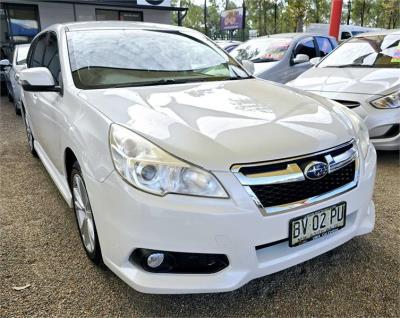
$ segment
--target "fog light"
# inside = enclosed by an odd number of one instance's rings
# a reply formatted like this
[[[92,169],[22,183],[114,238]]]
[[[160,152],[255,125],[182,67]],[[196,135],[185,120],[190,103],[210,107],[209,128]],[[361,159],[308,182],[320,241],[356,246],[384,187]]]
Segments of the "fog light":
[[[164,254],[162,253],[152,253],[154,254],[150,254],[147,259],[147,265],[151,268],[156,268],[160,266],[163,263],[164,259]]]
[[[137,266],[138,266],[148,272],[157,273],[168,273],[191,274],[208,274],[215,273],[222,270],[228,266],[229,262],[227,256],[222,254],[189,253],[169,251],[164,251],[138,248],[134,250],[130,257],[130,261]]]

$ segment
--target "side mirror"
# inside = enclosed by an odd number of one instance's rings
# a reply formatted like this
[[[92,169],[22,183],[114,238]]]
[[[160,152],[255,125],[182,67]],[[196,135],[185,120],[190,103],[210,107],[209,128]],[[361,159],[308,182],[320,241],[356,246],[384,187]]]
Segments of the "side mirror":
[[[52,75],[48,69],[43,67],[33,68],[25,69],[20,71],[19,82],[22,87],[25,91],[34,92],[61,92],[61,88],[55,85],[54,79]]]
[[[298,64],[308,62],[310,60],[308,55],[304,54],[297,54],[295,58],[293,60],[293,64]]]
[[[0,60],[0,66],[3,67],[11,66],[11,64],[9,60],[7,59],[2,59],[4,60]]]
[[[312,65],[316,65],[321,61],[321,57],[314,57],[316,58],[312,58],[310,61],[310,62]]]
[[[242,64],[246,71],[252,75],[254,74],[255,70],[254,63],[249,60],[244,60],[243,59]]]

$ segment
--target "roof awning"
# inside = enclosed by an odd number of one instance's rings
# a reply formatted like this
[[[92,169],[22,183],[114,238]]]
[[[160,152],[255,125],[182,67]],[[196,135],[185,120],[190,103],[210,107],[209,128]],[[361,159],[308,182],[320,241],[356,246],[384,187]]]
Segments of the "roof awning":
[[[189,9],[185,7],[167,6],[152,6],[138,5],[136,0],[124,0],[126,1],[120,0],[41,0],[41,2],[58,3],[82,4],[85,5],[109,6],[116,7],[121,7],[137,9],[155,10],[166,11],[184,12]]]

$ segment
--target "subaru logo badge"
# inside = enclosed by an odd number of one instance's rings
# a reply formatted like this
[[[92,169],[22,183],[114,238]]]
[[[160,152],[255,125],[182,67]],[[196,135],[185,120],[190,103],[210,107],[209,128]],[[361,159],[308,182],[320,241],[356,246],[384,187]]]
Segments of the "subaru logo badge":
[[[318,161],[312,161],[305,167],[304,171],[305,177],[311,180],[317,180],[322,178],[328,174],[328,166],[326,163]]]
[[[146,0],[146,2],[152,5],[159,5],[165,0]]]

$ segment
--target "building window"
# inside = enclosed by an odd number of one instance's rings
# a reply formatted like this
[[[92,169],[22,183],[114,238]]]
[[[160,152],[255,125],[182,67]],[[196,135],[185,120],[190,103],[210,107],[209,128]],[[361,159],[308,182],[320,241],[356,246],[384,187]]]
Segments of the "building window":
[[[2,52],[4,51],[9,59],[14,45],[14,44],[25,43],[30,43],[35,36],[40,30],[38,7],[35,5],[1,3],[0,13],[1,23],[1,38],[0,36]]]
[[[143,21],[143,14],[142,12],[132,11],[122,11],[114,10],[96,9],[96,20],[98,21],[111,20],[132,21]]]

